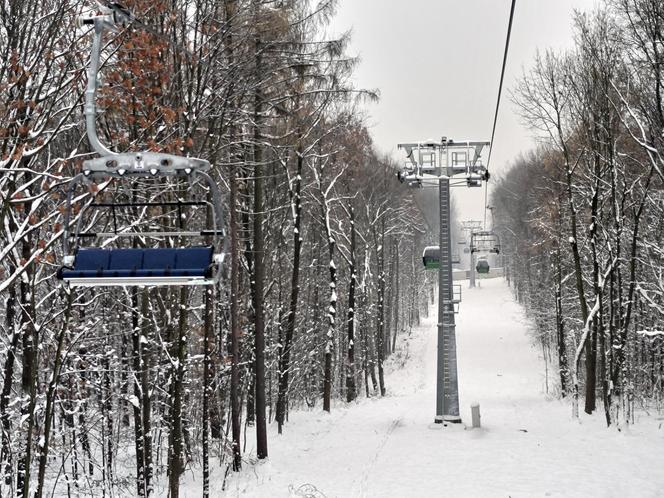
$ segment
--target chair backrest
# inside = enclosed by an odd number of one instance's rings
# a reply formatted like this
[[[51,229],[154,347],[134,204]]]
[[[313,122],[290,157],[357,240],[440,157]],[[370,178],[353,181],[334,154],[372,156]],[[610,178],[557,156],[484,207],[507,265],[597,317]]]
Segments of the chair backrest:
[[[75,261],[75,269],[81,271],[98,270],[104,270],[108,268],[110,256],[110,251],[96,248],[80,248],[76,254]]]
[[[145,249],[143,257],[143,269],[171,269],[175,267],[176,253],[179,250],[166,248],[160,249]]]
[[[63,268],[65,275],[69,272],[75,272],[76,278],[97,277],[127,277],[124,273],[129,271],[129,276],[137,275],[141,277],[140,272],[149,272],[149,276],[169,275],[171,271],[181,270],[180,274],[185,275],[207,274],[212,263],[213,251],[213,246],[199,246],[184,248],[118,248],[112,249],[90,248],[82,248],[77,251],[73,269]]]
[[[207,247],[194,247],[177,250],[175,268],[178,269],[182,269],[205,268],[211,264],[213,248],[211,246]]]
[[[139,269],[142,267],[143,259],[143,249],[137,249],[132,248],[128,249],[116,249],[110,250],[111,254],[109,266],[109,270],[126,270]]]

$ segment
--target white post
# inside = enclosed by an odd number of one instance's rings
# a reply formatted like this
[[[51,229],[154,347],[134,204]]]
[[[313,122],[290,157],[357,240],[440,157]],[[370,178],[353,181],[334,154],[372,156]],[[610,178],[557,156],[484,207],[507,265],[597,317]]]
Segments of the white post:
[[[472,427],[475,428],[480,428],[481,425],[480,420],[480,407],[479,403],[475,402],[476,403],[471,404],[471,411]]]

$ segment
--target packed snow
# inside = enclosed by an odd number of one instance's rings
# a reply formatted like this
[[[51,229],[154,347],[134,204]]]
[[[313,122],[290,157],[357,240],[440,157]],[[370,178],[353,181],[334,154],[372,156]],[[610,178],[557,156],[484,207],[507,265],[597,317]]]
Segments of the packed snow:
[[[361,400],[349,405],[338,401],[329,415],[319,407],[311,411],[292,411],[283,435],[277,435],[276,424],[269,426],[270,458],[257,463],[249,447],[242,473],[228,475],[222,492],[223,470],[213,465],[212,496],[281,497],[538,497],[664,497],[664,415],[641,413],[634,425],[606,428],[601,407],[595,415],[573,419],[570,404],[546,393],[546,387],[556,384],[550,377],[546,382],[544,364],[529,334],[529,324],[520,306],[514,302],[504,279],[486,279],[479,288],[465,289],[457,321],[459,380],[462,424],[434,425],[435,405],[436,310],[408,335],[403,335],[387,365],[387,396]],[[199,477],[188,473],[182,496],[200,496],[202,484]],[[480,403],[482,428],[471,429],[470,404]]]

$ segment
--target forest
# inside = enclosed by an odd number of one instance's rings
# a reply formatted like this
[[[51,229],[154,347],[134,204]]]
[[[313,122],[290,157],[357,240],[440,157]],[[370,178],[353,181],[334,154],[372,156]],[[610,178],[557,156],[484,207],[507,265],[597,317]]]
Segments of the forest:
[[[0,9],[0,496],[181,496],[183,474],[196,474],[206,497],[221,493],[210,486],[211,472],[228,476],[269,458],[268,427],[287,434],[290,411],[328,411],[389,393],[383,369],[399,342],[430,312],[437,276],[421,266],[422,248],[437,241],[431,214],[437,210],[431,192],[419,193],[398,181],[396,160],[374,147],[365,106],[381,97],[378,89],[356,88],[352,77],[359,59],[348,54],[350,34],[330,35],[336,0],[126,0],[126,6],[88,0],[3,0]],[[636,412],[664,408],[664,193],[664,4],[659,0],[602,0],[593,12],[575,15],[575,47],[563,52],[543,49],[511,90],[512,103],[539,140],[539,147],[516,158],[506,172],[492,174],[489,199],[492,229],[500,235],[506,280],[525,311],[545,361],[549,393],[570,403],[574,414],[595,412],[610,427],[634,422]],[[110,179],[89,182],[73,198],[72,219],[67,218],[67,187],[94,153],[86,136],[84,106],[92,30],[77,20],[110,10],[123,12],[125,23],[104,38],[97,102],[99,139],[114,151],[152,151],[202,158],[212,163],[210,174],[222,192],[227,256],[220,285],[205,287],[69,287],[56,278],[64,260],[63,239],[73,225],[95,232],[123,222],[130,236],[137,224],[169,230],[198,225],[178,208],[190,189],[185,183],[147,182],[149,187],[122,187]],[[117,200],[151,201],[159,197],[178,205],[177,210],[131,209],[108,218],[88,208]],[[109,237],[104,243],[122,247],[154,248],[165,242],[149,236]]]
[[[421,248],[430,237],[411,192],[397,181],[392,160],[375,152],[360,105],[377,98],[377,91],[353,88],[350,78],[357,59],[346,55],[348,35],[332,38],[324,34],[336,3],[299,0],[128,0],[131,22],[104,39],[98,96],[100,140],[116,151],[148,150],[205,158],[213,164],[211,174],[224,193],[228,251],[222,284],[213,288],[66,287],[54,276],[61,265],[67,183],[92,154],[85,132],[82,106],[92,33],[76,19],[100,13],[103,5],[81,0],[9,1],[0,4],[0,235],[1,397],[0,492],[1,496],[90,495],[154,496],[157,488],[177,498],[181,474],[191,467],[203,477],[206,497],[211,466],[240,471],[247,441],[252,439],[258,460],[268,457],[267,424],[287,432],[289,410],[303,406],[333,410],[333,401],[385,395],[383,364],[398,337],[419,321],[434,290],[420,263]],[[92,182],[74,198],[72,224],[90,203],[118,199],[124,192],[110,181]],[[178,214],[146,210],[136,213],[140,222],[178,225]],[[105,223],[95,216],[82,221],[88,230]],[[159,243],[147,237],[137,238],[139,248]],[[179,200],[182,193],[176,185],[165,193]],[[138,193],[147,200],[164,185]]]
[[[551,384],[561,397],[570,396],[577,414],[580,401],[588,415],[601,408],[607,425],[633,422],[636,410],[661,410],[664,399],[664,283],[662,279],[664,191],[664,4],[656,0],[606,0],[595,12],[574,16],[574,47],[565,52],[540,51],[531,68],[526,68],[511,96],[525,124],[535,130],[541,142],[538,148],[515,159],[511,168],[494,183],[491,199],[494,229],[501,234],[508,273],[516,296],[526,308],[544,355],[551,365]]]

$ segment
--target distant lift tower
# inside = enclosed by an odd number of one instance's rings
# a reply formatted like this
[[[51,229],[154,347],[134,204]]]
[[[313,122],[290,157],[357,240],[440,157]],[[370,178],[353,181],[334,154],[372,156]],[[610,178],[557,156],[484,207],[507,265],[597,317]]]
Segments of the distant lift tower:
[[[440,142],[430,141],[398,144],[398,149],[405,149],[407,160],[403,168],[397,175],[400,181],[411,186],[421,187],[438,183],[440,219],[439,234],[440,260],[439,271],[437,386],[435,423],[460,423],[455,330],[454,307],[455,300],[452,283],[450,199],[450,186],[480,187],[488,178],[488,172],[481,162],[480,158],[483,148],[489,145],[489,141],[456,141],[443,137]]]

